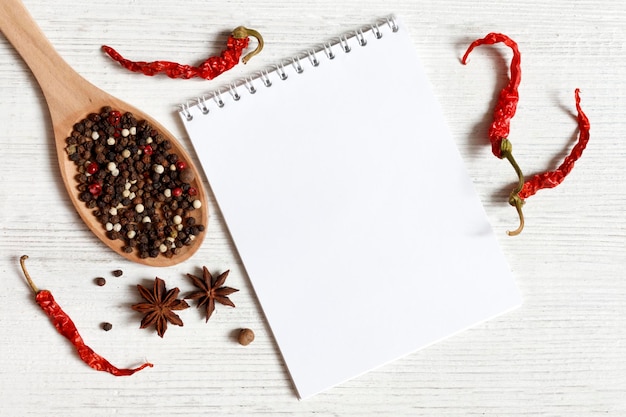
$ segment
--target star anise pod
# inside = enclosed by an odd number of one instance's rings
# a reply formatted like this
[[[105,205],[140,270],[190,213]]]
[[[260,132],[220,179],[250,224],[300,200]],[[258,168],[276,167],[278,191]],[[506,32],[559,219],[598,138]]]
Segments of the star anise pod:
[[[194,284],[199,290],[191,293],[184,298],[197,300],[197,308],[203,307],[205,310],[206,323],[208,321],[215,309],[215,303],[216,301],[224,305],[235,307],[234,303],[227,297],[239,289],[223,286],[230,270],[224,272],[216,278],[213,277],[205,266],[203,266],[203,274],[202,279],[191,274],[187,274]]]
[[[154,324],[158,335],[162,338],[167,328],[168,322],[183,327],[183,323],[179,316],[172,311],[187,309],[189,306],[186,301],[177,298],[180,291],[177,287],[166,291],[165,282],[156,276],[152,291],[147,289],[141,285],[136,285],[140,294],[146,302],[139,303],[132,306],[132,310],[145,314],[141,322],[140,328],[146,328]]]

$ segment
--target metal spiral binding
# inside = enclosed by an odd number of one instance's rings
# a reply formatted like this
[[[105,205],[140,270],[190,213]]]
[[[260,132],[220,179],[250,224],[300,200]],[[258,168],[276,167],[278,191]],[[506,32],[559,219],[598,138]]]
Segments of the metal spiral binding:
[[[193,116],[190,112],[189,109],[189,105],[186,103],[184,103],[180,105],[180,112],[183,114],[187,121],[191,121],[193,120]]]
[[[257,90],[256,89],[253,83],[254,80],[250,77],[245,79],[244,79],[243,83],[246,88],[250,94],[255,94]]]
[[[347,53],[351,52],[351,48],[349,45],[347,35],[341,35],[339,38],[339,44],[345,53]]]
[[[288,77],[287,72],[286,74],[285,68],[283,63],[279,63],[275,65],[276,70],[275,70],[279,76],[281,80],[286,80]]]
[[[367,40],[366,40],[362,29],[358,29],[355,36],[360,46],[366,46],[367,44]]]
[[[222,98],[220,89],[219,91],[218,89],[213,95],[213,98],[214,100],[217,104],[219,108],[221,108],[225,106],[225,104]]]
[[[206,104],[206,97],[204,96],[202,96],[198,98],[198,102],[197,104],[200,109],[201,109],[203,115],[204,113],[205,115],[209,113],[209,110]]]
[[[259,79],[260,78],[263,82],[263,84],[267,87],[271,87],[272,85],[272,83],[269,77],[269,72],[266,70],[262,71],[261,71]]]
[[[328,59],[331,60],[335,58],[335,57],[334,53],[332,49],[332,45],[329,43],[324,43],[323,45],[324,51]]]
[[[325,42],[320,45],[318,49],[311,49],[284,62],[276,63],[271,70],[262,70],[255,75],[229,84],[225,89],[235,102],[241,99],[240,87],[244,87],[250,94],[255,94],[259,90],[255,85],[258,79],[262,85],[268,88],[273,85],[271,74],[276,74],[279,80],[287,80],[289,76],[287,69],[291,67],[296,74],[302,74],[305,70],[302,60],[307,61],[313,67],[317,67],[321,64],[318,55],[322,54],[329,60],[336,58],[335,47],[347,54],[353,52],[351,42],[355,41],[357,46],[365,47],[368,43],[367,35],[369,31],[374,37],[369,39],[374,41],[383,37],[384,33],[381,27],[386,26],[394,33],[400,30],[397,21],[392,16],[383,19],[366,28],[362,28],[341,35],[333,41]],[[181,105],[179,110],[188,122],[193,120],[192,107],[197,107],[203,115],[210,114],[208,101],[213,100],[218,108],[224,107],[226,104],[222,97],[223,91],[219,89],[208,96],[201,96],[190,102]]]
[[[234,100],[236,101],[240,100],[241,97],[237,89],[237,84],[232,82],[228,90]]]
[[[296,73],[301,74],[304,70],[300,62],[300,58],[297,56],[296,56],[292,58],[292,64],[296,72]]]
[[[307,52],[307,56],[313,67],[315,67],[319,66],[319,61],[317,58],[315,50],[310,50],[308,51]]]

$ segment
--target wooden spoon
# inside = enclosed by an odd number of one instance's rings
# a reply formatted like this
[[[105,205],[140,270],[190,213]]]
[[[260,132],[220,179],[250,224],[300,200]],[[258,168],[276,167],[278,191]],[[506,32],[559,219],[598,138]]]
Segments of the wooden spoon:
[[[200,233],[190,244],[181,248],[179,253],[169,258],[162,255],[142,259],[136,252],[126,254],[122,249],[125,244],[122,240],[112,240],[107,237],[106,230],[91,211],[79,198],[78,182],[75,178],[78,172],[75,163],[70,160],[65,149],[67,137],[71,134],[74,124],[84,119],[91,113],[99,113],[103,107],[108,106],[123,113],[132,112],[138,120],[145,120],[161,133],[168,138],[172,146],[171,152],[176,153],[192,171],[195,178],[190,185],[197,189],[198,193],[196,197],[202,204],[200,208],[190,212],[198,223],[207,226],[208,214],[205,193],[197,170],[185,150],[161,124],[134,107],[110,95],[91,84],[72,69],[58,54],[33,19],[20,0],[0,0],[0,29],[24,60],[34,75],[44,94],[52,120],[57,156],[64,185],[77,212],[92,232],[114,251],[130,260],[143,264],[154,266],[170,266],[188,259],[201,245],[205,232]]]

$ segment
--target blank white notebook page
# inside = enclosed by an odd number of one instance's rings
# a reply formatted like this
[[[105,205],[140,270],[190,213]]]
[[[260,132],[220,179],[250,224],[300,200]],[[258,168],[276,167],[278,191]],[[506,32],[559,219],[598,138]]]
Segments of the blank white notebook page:
[[[403,23],[397,20],[356,31],[313,53],[305,53],[260,76],[254,75],[233,89],[226,89],[180,111],[182,118],[300,397],[305,398],[521,305],[521,299],[511,273],[461,159]]]

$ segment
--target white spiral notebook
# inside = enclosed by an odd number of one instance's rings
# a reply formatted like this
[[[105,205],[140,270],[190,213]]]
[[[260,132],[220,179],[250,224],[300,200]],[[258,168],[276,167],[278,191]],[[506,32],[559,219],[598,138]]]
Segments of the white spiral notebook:
[[[462,162],[403,22],[390,18],[352,32],[261,72],[183,106],[180,114],[300,397],[305,398],[519,306],[521,299],[508,266]]]

